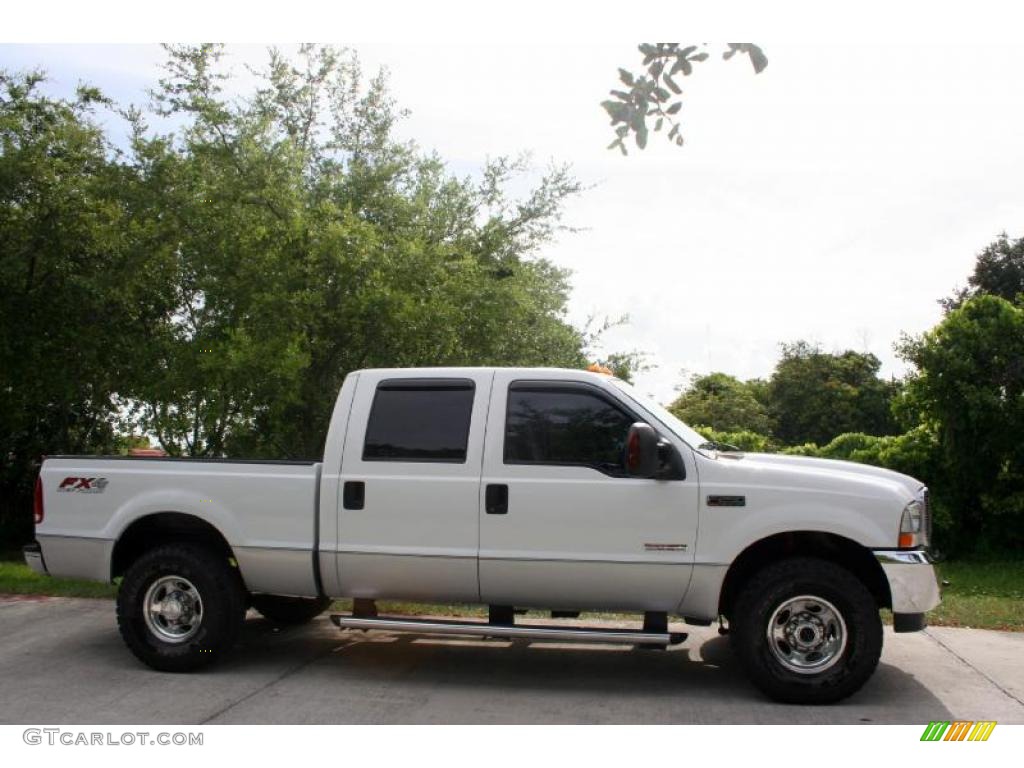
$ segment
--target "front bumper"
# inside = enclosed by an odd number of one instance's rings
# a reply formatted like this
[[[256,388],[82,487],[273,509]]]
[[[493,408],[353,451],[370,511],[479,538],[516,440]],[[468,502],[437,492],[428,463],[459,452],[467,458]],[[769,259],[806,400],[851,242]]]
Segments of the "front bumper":
[[[41,546],[38,542],[34,542],[23,547],[23,554],[26,564],[36,573],[40,575],[48,575],[43,556]]]
[[[924,627],[923,614],[938,606],[940,602],[939,585],[931,557],[925,550],[878,550],[874,553],[888,580],[892,602],[892,610],[897,619],[896,623],[897,631],[913,631]],[[911,620],[910,616],[920,617]]]

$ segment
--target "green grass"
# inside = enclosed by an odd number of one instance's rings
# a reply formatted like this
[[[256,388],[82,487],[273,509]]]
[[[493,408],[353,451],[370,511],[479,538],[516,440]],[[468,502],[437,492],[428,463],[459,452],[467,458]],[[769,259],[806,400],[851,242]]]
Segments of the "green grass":
[[[116,592],[116,587],[111,584],[73,579],[64,579],[38,575],[22,562],[0,561],[0,594],[26,594],[73,597],[100,598],[112,598]]]
[[[943,562],[937,566],[941,578],[950,582],[942,591],[942,604],[929,615],[929,622],[935,625],[1024,631],[1024,560],[1011,561],[988,561],[984,562],[962,561]]]
[[[950,584],[943,588],[943,601],[941,606],[929,615],[929,623],[938,626],[970,627],[1016,631],[1024,631],[1024,560],[1016,561],[958,561],[939,563],[939,576]],[[112,598],[117,590],[114,585],[79,580],[54,578],[36,575],[27,566],[11,557],[0,561],[0,594],[28,594],[96,598]],[[486,616],[486,608],[476,605],[422,604],[382,601],[377,605],[381,613],[465,616]],[[336,610],[350,611],[351,601],[339,600],[334,605]],[[635,614],[591,614],[608,618],[635,618]],[[527,617],[542,617],[548,615],[543,612],[530,612]]]

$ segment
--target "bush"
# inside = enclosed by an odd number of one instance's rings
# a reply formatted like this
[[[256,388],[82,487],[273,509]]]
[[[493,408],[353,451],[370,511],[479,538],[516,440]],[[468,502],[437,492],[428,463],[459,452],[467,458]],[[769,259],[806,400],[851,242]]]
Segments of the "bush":
[[[846,433],[838,436],[821,448],[815,447],[818,452],[805,455],[815,455],[822,458],[845,460],[859,460],[852,458],[854,453],[862,453],[869,454],[877,449],[880,442],[887,439],[862,433]]]
[[[695,429],[712,442],[733,446],[745,452],[774,452],[778,450],[778,446],[770,437],[750,430],[728,431],[721,431],[702,426]]]

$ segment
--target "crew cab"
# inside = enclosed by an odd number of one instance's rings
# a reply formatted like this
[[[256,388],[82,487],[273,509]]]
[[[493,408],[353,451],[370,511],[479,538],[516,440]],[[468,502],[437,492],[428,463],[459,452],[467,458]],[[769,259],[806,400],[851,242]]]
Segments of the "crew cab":
[[[930,555],[928,493],[920,481],[885,469],[845,462],[722,451],[649,398],[612,376],[587,371],[538,368],[425,368],[360,370],[347,376],[336,400],[321,462],[67,456],[46,457],[37,481],[35,543],[26,548],[26,560],[40,573],[118,583],[117,620],[123,639],[136,657],[157,670],[186,671],[211,663],[230,651],[250,606],[275,622],[310,621],[336,598],[355,598],[353,612],[331,616],[341,628],[623,643],[664,649],[684,640],[685,634],[667,630],[670,616],[698,626],[722,621],[738,661],[755,685],[776,700],[807,703],[835,702],[859,689],[877,668],[883,637],[880,609],[891,609],[896,633],[919,630],[940,598]],[[489,620],[443,621],[376,614],[374,600],[489,605]],[[633,630],[555,622],[524,624],[515,615],[522,608],[549,610],[559,619],[587,612],[635,612],[644,623]]]

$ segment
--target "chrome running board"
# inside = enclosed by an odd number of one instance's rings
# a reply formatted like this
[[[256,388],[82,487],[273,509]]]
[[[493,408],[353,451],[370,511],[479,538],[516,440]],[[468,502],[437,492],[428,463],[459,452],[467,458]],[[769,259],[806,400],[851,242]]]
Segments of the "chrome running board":
[[[686,633],[648,632],[618,628],[564,627],[541,625],[491,624],[486,622],[454,620],[422,619],[407,617],[357,617],[345,614],[333,614],[329,619],[341,629],[377,630],[432,635],[461,635],[577,642],[625,644],[640,644],[666,646],[682,643],[687,637]]]

